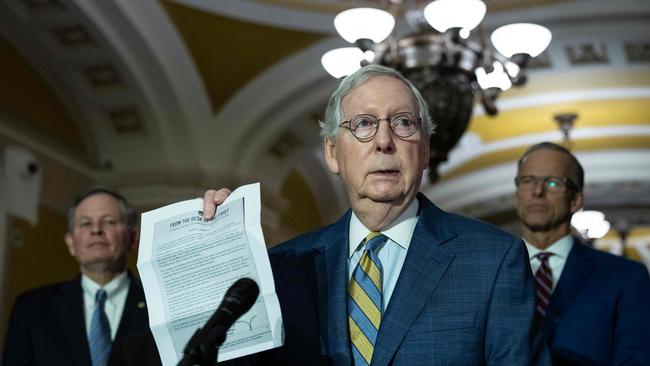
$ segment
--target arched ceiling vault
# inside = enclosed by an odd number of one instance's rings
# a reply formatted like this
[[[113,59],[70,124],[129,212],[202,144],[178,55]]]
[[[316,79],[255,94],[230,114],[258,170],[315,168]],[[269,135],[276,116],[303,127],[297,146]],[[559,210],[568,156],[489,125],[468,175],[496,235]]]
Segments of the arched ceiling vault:
[[[234,186],[256,180],[262,181],[268,219],[281,225],[288,220],[286,209],[298,210],[289,195],[292,190],[313,196],[319,211],[314,225],[331,221],[345,206],[344,194],[337,179],[329,174],[322,160],[317,123],[335,83],[320,66],[320,57],[325,51],[346,44],[333,33],[332,19],[339,10],[375,1],[291,0],[164,0],[160,1],[6,0],[0,4],[0,70],[4,86],[0,90],[0,137],[8,143],[21,143],[81,177],[118,187],[141,208],[150,208],[200,193],[207,187]],[[579,114],[571,135],[575,152],[586,161],[592,202],[607,202],[611,206],[628,204],[635,195],[648,193],[650,150],[650,67],[648,43],[650,9],[645,1],[532,1],[488,0],[487,30],[517,20],[538,22],[552,29],[554,41],[530,71],[529,83],[523,88],[504,92],[499,99],[500,114],[495,118],[486,117],[477,105],[469,130],[442,170],[441,181],[437,186],[424,182],[423,191],[445,208],[481,217],[498,215],[512,209],[514,162],[528,144],[561,138],[553,118],[558,112]],[[605,200],[621,185],[628,188],[618,203]]]

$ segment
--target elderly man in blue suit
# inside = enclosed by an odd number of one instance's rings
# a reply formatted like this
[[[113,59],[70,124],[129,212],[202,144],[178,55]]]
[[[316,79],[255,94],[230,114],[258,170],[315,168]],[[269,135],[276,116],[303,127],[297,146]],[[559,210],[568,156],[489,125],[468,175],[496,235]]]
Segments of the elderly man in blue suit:
[[[398,72],[371,64],[344,79],[329,100],[322,128],[325,158],[329,169],[341,178],[346,188],[351,207],[337,222],[274,247],[269,253],[283,316],[285,331],[285,346],[248,358],[253,364],[312,365],[540,365],[549,363],[548,352],[532,331],[535,298],[533,282],[523,242],[492,226],[442,211],[418,192],[424,171],[429,162],[429,136],[433,130],[426,104],[417,89]],[[229,193],[227,189],[207,191],[204,198],[204,215],[210,218]]]
[[[571,235],[571,216],[582,207],[584,172],[582,166],[571,152],[556,144],[545,142],[530,147],[519,161],[516,181],[517,189],[517,211],[523,225],[523,236],[528,248],[531,266],[535,274],[538,298],[536,312],[549,346],[554,365],[650,365],[650,280],[646,268],[639,263],[592,249]]]

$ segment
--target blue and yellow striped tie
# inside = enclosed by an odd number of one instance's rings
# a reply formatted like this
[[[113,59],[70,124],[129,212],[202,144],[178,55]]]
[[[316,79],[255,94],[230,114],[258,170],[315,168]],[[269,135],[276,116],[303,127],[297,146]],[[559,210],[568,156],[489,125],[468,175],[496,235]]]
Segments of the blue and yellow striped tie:
[[[352,349],[355,365],[370,365],[381,320],[382,306],[382,266],[377,254],[379,248],[388,238],[379,232],[371,232],[365,239],[365,249],[359,263],[353,272],[348,289],[348,318]]]

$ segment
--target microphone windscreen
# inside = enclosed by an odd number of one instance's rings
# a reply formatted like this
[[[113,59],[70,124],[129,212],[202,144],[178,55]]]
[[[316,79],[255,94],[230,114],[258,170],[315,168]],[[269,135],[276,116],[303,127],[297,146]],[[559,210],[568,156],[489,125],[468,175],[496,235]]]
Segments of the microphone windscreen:
[[[231,314],[234,318],[238,318],[250,309],[256,301],[259,294],[259,288],[255,281],[249,278],[241,278],[234,283],[226,292],[222,301],[220,307]]]

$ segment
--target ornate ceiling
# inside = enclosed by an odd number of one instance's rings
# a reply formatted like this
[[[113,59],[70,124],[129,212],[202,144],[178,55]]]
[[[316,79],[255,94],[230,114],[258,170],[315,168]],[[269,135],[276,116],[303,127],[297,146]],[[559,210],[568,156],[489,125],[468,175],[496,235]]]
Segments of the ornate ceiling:
[[[45,170],[43,204],[62,209],[70,200],[69,194],[51,194],[64,188],[71,191],[93,180],[118,187],[143,210],[201,193],[206,187],[235,186],[253,181],[262,181],[265,222],[278,233],[272,241],[332,220],[347,206],[339,181],[328,173],[322,161],[317,122],[336,83],[322,70],[319,60],[324,51],[344,44],[333,31],[332,17],[342,9],[377,1],[291,1],[171,0],[165,1],[7,0],[0,3],[0,143],[24,145],[39,155]],[[538,59],[525,88],[504,92],[499,99],[500,114],[495,118],[486,116],[478,104],[468,132],[441,170],[442,180],[434,186],[424,181],[423,191],[443,208],[489,219],[506,226],[512,223],[515,161],[528,144],[562,138],[553,117],[560,113],[577,113],[578,118],[571,134],[574,150],[587,168],[587,206],[605,208],[614,213],[630,212],[647,214],[650,203],[650,42],[650,6],[647,1],[532,1],[488,0],[487,30],[515,21],[533,21],[547,26],[554,34],[550,48]]]

